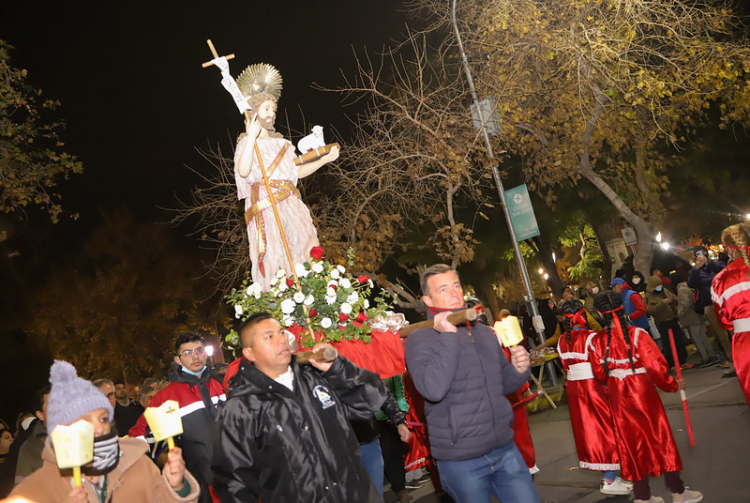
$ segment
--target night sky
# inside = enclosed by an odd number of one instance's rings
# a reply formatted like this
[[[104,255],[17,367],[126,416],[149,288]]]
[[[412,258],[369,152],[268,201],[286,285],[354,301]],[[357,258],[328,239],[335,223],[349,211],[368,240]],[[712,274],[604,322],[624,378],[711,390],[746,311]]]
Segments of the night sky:
[[[166,222],[175,216],[163,208],[176,208],[200,180],[185,165],[211,176],[214,170],[195,150],[220,142],[223,151],[230,156],[238,133],[244,129],[242,117],[222,85],[218,68],[203,69],[200,64],[213,58],[205,40],[210,38],[221,55],[236,54],[229,67],[236,78],[249,64],[264,62],[276,66],[284,80],[276,129],[284,130],[285,112],[293,129],[300,130],[306,123],[325,125],[329,143],[336,128],[346,137],[348,124],[339,95],[312,90],[313,82],[332,89],[343,84],[340,68],[350,76],[354,65],[353,47],[360,53],[366,45],[372,56],[403,33],[407,19],[399,0],[360,1],[191,1],[162,0],[121,3],[45,0],[1,0],[0,5],[0,37],[12,46],[10,65],[28,70],[28,83],[62,104],[56,113],[67,122],[64,150],[81,160],[85,171],[58,186],[65,212],[59,224],[52,226],[43,211],[27,210],[26,219],[17,221],[3,252],[19,255],[6,258],[10,270],[18,260],[28,272],[23,282],[29,288],[43,284],[51,269],[69,266],[66,259],[81,249],[82,244],[103,216],[125,208],[140,222]],[[23,374],[22,382],[0,394],[0,418],[12,421],[21,406],[29,407],[34,391],[46,382],[48,374],[47,356],[28,356],[22,333],[4,334],[1,379],[6,384]],[[28,302],[4,278],[0,280],[1,312],[16,311],[15,303]],[[195,251],[199,243],[189,236],[182,241],[186,251]],[[172,231],[179,236],[189,235],[194,230],[186,225]],[[6,226],[13,217],[0,215]],[[65,217],[77,213],[81,216],[77,221]]]
[[[83,162],[85,173],[62,186],[64,209],[82,215],[77,228],[88,228],[100,210],[127,207],[140,219],[165,220],[170,217],[156,207],[175,207],[175,193],[184,197],[197,180],[185,164],[208,174],[211,169],[194,149],[219,142],[227,153],[244,124],[231,98],[220,84],[220,71],[214,67],[203,69],[200,64],[212,58],[205,39],[211,38],[220,55],[236,54],[229,67],[235,77],[249,64],[264,62],[275,65],[285,79],[277,124],[288,114],[292,128],[301,129],[305,121],[325,125],[329,141],[334,127],[345,134],[347,123],[338,95],[312,90],[312,83],[334,88],[343,82],[339,69],[351,69],[354,59],[352,47],[376,53],[402,32],[407,18],[398,1],[240,1],[190,2],[167,1],[115,3],[4,0],[0,9],[0,36],[16,48],[11,54],[12,65],[29,70],[29,83],[44,91],[44,96],[62,101],[60,115],[66,120],[65,149]]]

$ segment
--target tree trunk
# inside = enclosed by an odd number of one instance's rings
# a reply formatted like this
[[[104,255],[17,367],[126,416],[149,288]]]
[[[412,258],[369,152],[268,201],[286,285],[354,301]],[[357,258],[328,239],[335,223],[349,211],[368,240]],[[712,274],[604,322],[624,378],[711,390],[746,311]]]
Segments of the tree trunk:
[[[595,173],[591,164],[590,151],[590,140],[603,111],[603,107],[608,98],[596,85],[592,85],[592,92],[596,101],[592,114],[588,121],[581,138],[581,153],[579,157],[579,172],[605,195],[621,214],[622,218],[634,228],[638,239],[634,260],[634,266],[636,270],[648,273],[653,259],[654,249],[653,251],[654,233],[649,223],[644,219],[633,212],[630,208],[607,183],[607,182]]]
[[[603,224],[600,224],[592,227],[600,249],[602,260],[601,258],[602,266],[601,283],[600,288],[606,289],[611,284],[612,274],[612,259],[606,246],[605,234],[601,228]]]
[[[477,285],[475,285],[479,298],[483,302],[483,306],[489,310],[493,320],[499,320],[500,304],[497,295],[491,282],[486,282],[482,281]]]
[[[653,261],[654,249],[654,233],[649,223],[644,219],[633,212],[627,205],[612,189],[605,181],[591,170],[585,170],[581,169],[582,174],[604,194],[612,203],[620,213],[623,219],[629,223],[635,230],[638,241],[636,248],[634,259],[634,269],[647,275]]]
[[[652,239],[653,233],[651,232],[645,240],[643,236],[648,233],[640,231],[636,227],[636,231],[638,238],[638,243],[634,246],[636,247],[633,263],[634,269],[641,272],[646,277],[648,277],[653,261],[654,251],[654,245]]]
[[[539,237],[535,237],[532,241],[536,254],[542,265],[548,275],[547,282],[553,293],[556,298],[559,298],[562,290],[566,286],[562,281],[558,273],[555,262],[552,258],[552,250],[547,241]]]

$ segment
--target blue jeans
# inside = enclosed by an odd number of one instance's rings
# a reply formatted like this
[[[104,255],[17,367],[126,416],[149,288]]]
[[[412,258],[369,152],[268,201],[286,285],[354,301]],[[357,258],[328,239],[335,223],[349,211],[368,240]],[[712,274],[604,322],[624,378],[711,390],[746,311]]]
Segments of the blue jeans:
[[[373,483],[382,499],[384,490],[384,463],[379,440],[377,439],[372,442],[360,445],[361,457],[364,465]]]
[[[514,442],[507,445],[496,449],[482,456],[472,459],[460,461],[437,461],[441,482],[444,488],[457,503],[490,503],[490,493],[505,503],[541,503],[532,478],[524,461]]]

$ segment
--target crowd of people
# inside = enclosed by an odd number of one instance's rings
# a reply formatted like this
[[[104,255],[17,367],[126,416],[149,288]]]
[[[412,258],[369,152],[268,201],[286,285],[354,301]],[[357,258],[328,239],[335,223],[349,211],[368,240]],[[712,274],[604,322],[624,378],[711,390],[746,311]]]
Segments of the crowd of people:
[[[566,286],[561,293],[559,301],[547,300],[540,301],[541,313],[547,312],[551,322],[545,320],[545,332],[550,335],[543,343],[536,345],[535,350],[555,346],[566,329],[562,314],[564,303],[570,299],[577,299],[583,304],[589,329],[596,331],[601,330],[601,317],[594,304],[596,295],[610,289],[621,296],[628,324],[642,329],[650,335],[671,368],[675,366],[669,339],[670,331],[674,337],[679,363],[682,369],[700,368],[718,365],[726,369],[722,377],[729,378],[737,375],[733,366],[732,333],[734,329],[731,321],[719,320],[720,305],[715,302],[712,293],[712,284],[717,275],[727,267],[729,256],[721,251],[711,260],[707,247],[699,246],[693,250],[695,263],[691,269],[684,267],[682,261],[677,261],[675,268],[670,274],[663,274],[658,268],[652,268],[648,277],[638,271],[632,272],[622,269],[616,270],[608,288],[601,288],[597,282],[591,281],[578,288]],[[695,345],[694,351],[700,355],[700,361],[694,364],[687,362],[689,345]],[[530,339],[535,339],[530,325],[527,331]]]
[[[90,382],[79,377],[71,364],[56,360],[50,371],[49,385],[37,393],[34,411],[19,415],[15,427],[0,426],[0,496],[23,497],[37,502],[134,501],[226,502],[239,501],[297,501],[382,502],[385,476],[401,503],[412,500],[406,488],[404,446],[413,433],[405,418],[409,409],[402,375],[387,379],[353,364],[327,344],[319,344],[313,351],[332,350],[335,357],[299,361],[285,329],[268,313],[256,313],[245,320],[239,332],[243,356],[222,375],[209,363],[202,334],[190,332],[178,336],[167,380],[150,378],[135,388],[103,378]],[[680,474],[682,462],[656,387],[671,393],[684,388],[684,381],[669,374],[675,364],[689,370],[686,346],[692,340],[702,360],[694,366],[724,365],[730,375],[737,375],[750,404],[745,335],[750,329],[748,302],[750,295],[750,226],[743,224],[725,230],[726,257],[711,259],[706,248],[695,249],[695,267],[666,274],[653,269],[648,276],[618,272],[604,292],[594,281],[579,289],[565,288],[559,306],[549,306],[558,316],[552,336],[539,346],[556,347],[564,370],[573,434],[581,467],[601,473],[600,492],[611,495],[634,493],[636,503],[664,501],[651,493],[649,478],[663,475],[675,503],[698,503],[702,493],[686,488]],[[537,468],[523,398],[528,395],[531,365],[530,355],[523,345],[506,347],[485,318],[455,326],[447,315],[468,307],[457,271],[447,265],[433,265],[421,274],[421,289],[432,327],[414,330],[405,341],[406,384],[423,402],[434,486],[445,501],[467,502],[488,501],[491,495],[504,502],[541,502],[533,480]],[[94,460],[82,467],[83,485],[74,488],[70,469],[58,469],[50,434],[56,426],[85,421],[94,426]],[[171,400],[177,402],[184,429],[173,449],[153,438],[143,412]],[[672,357],[670,333],[676,346],[677,361]]]

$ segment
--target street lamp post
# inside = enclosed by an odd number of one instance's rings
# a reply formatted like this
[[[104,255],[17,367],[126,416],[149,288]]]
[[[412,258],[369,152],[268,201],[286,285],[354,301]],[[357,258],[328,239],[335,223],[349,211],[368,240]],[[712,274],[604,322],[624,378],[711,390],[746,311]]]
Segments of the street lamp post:
[[[539,314],[528,271],[520,249],[507,205],[504,188],[495,160],[494,152],[490,142],[490,138],[483,120],[481,120],[481,131],[483,135],[489,158],[491,159],[491,169],[507,224],[521,276],[526,292],[524,298],[527,310],[532,315],[532,322],[540,343],[544,343],[546,339],[542,317]],[[481,110],[478,96],[474,84],[467,57],[464,50],[456,19],[456,0],[452,1],[452,21],[464,68],[474,104],[477,110]],[[548,372],[553,387],[557,384],[555,371],[552,362],[547,362]]]

